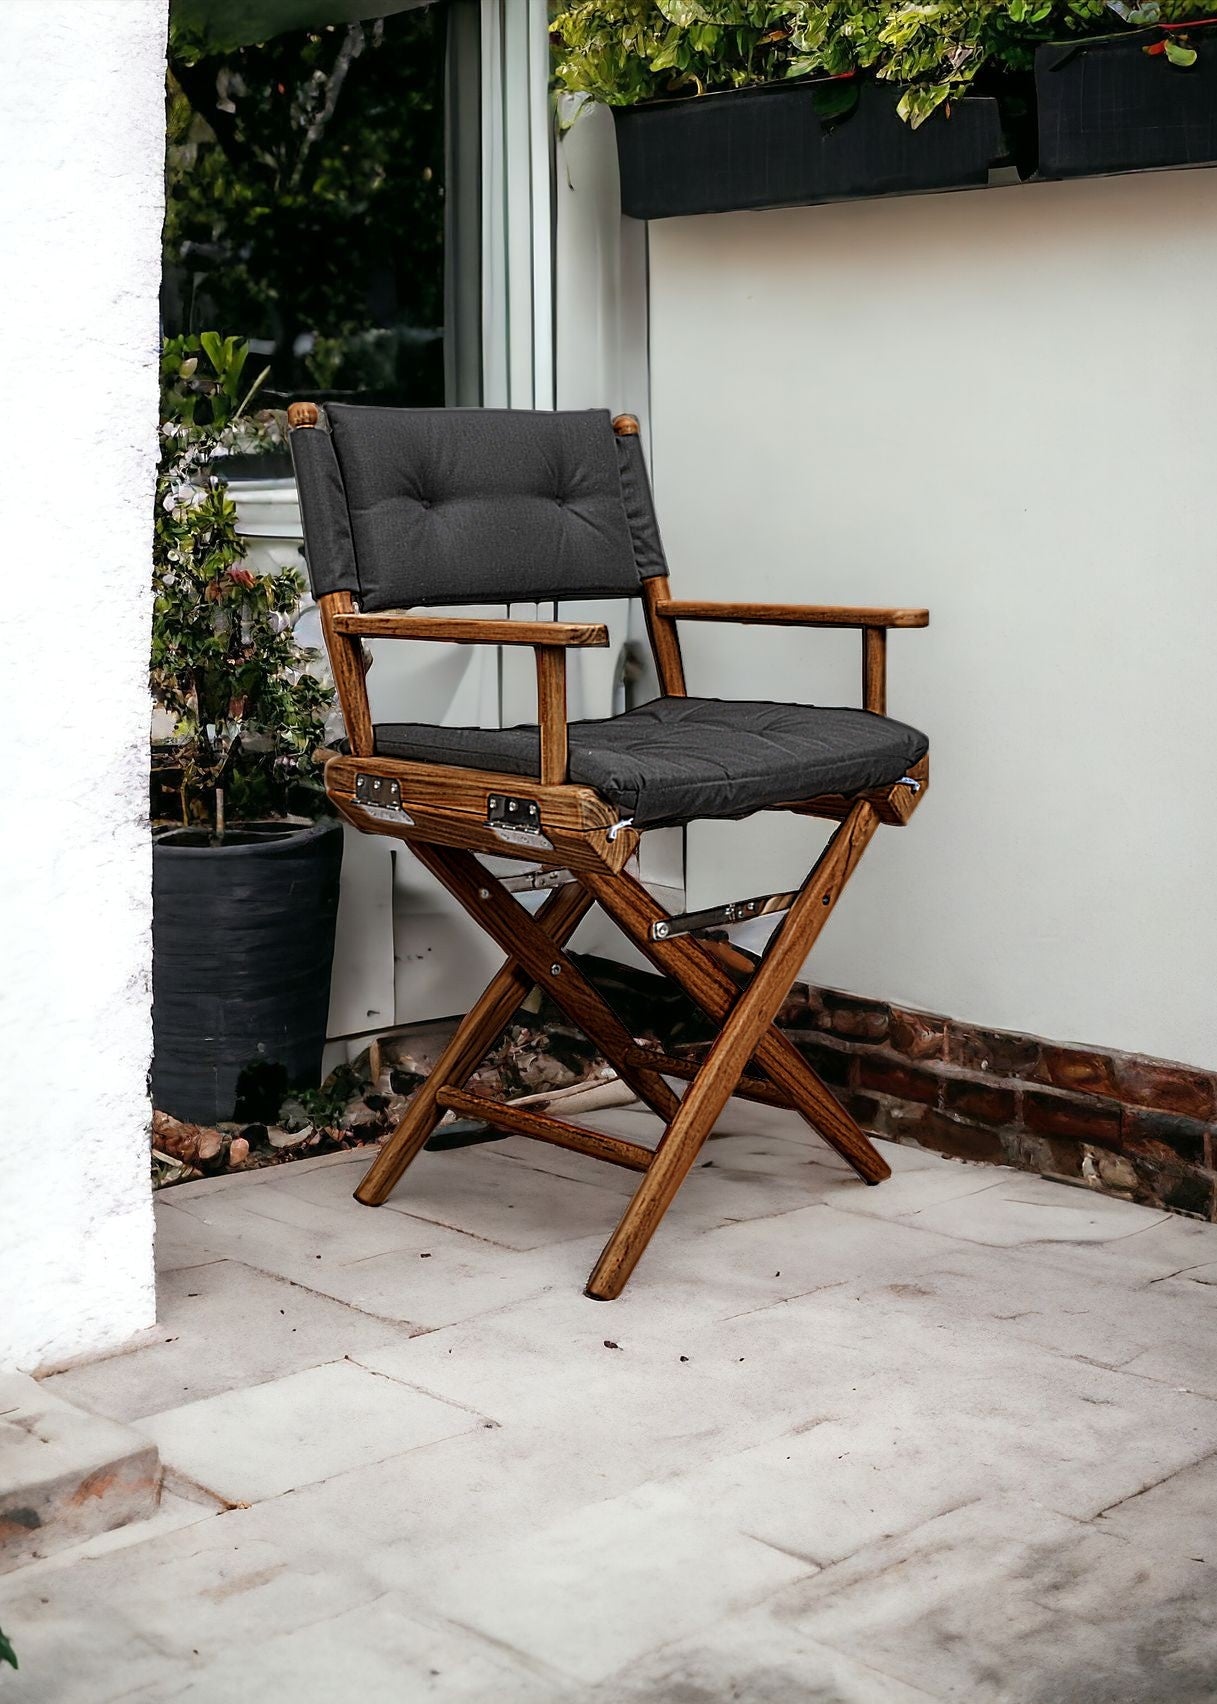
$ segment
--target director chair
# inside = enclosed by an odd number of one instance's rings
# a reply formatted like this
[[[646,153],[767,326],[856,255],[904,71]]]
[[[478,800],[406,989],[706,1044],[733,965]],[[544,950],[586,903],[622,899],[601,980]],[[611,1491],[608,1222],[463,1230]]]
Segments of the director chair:
[[[879,824],[905,824],[928,786],[927,738],[884,714],[887,629],[926,626],[926,611],[673,600],[635,419],[598,412],[385,409],[297,403],[288,411],[308,566],[346,725],[346,741],[324,764],[327,795],[355,828],[401,839],[506,954],[505,963],[465,1019],[355,1192],[363,1204],[383,1204],[448,1110],[639,1172],[641,1182],[589,1278],[588,1296],[617,1297],[730,1097],[735,1094],[794,1110],[871,1185],[890,1175],[885,1160],[773,1020]],[[676,917],[663,911],[632,870],[641,831],[702,818],[741,818],[763,809],[835,820],[839,825],[800,889]],[[540,986],[667,1126],[655,1150],[470,1092],[464,1087],[532,988]],[[373,638],[532,646],[536,661],[539,724],[492,730],[371,722],[362,641]],[[677,629],[682,619],[861,629],[863,709],[722,700],[687,695]],[[569,648],[607,645],[606,628],[592,623],[463,619],[406,612],[421,606],[640,597],[662,696],[610,719],[567,723],[565,663]],[[639,1046],[563,948],[592,903],[600,905],[659,970],[674,979],[717,1026],[716,1038],[697,1066]],[[770,913],[785,913],[759,963],[698,933]],[[500,880],[478,859],[490,854],[526,862],[528,873]],[[533,916],[514,895],[524,887],[553,889]],[[679,1099],[664,1078],[689,1082]]]

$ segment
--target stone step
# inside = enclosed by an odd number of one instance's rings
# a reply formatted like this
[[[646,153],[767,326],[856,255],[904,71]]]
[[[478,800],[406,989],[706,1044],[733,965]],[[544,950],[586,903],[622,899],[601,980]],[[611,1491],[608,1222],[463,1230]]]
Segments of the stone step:
[[[76,1408],[24,1374],[0,1374],[0,1573],[155,1513],[160,1497],[161,1474],[156,1444],[128,1427]]]

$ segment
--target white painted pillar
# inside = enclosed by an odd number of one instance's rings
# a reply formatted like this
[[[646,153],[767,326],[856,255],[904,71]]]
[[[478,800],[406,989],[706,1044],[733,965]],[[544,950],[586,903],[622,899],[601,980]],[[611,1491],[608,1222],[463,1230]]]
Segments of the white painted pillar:
[[[151,535],[158,415],[158,299],[163,191],[166,0],[6,0],[0,11],[0,60],[5,65],[0,121],[0,321],[5,327],[5,375],[0,430],[0,506],[5,518],[5,609],[0,699],[6,758],[0,770],[0,837],[5,863],[0,899],[0,1367],[30,1370],[118,1345],[155,1322],[146,1080],[150,1054],[150,849],[147,823]]]

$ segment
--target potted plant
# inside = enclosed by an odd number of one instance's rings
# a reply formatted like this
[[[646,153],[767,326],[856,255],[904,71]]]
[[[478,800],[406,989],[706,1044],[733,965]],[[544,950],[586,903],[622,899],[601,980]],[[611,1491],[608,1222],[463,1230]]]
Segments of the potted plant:
[[[1166,22],[1087,39],[1061,41],[1039,47],[1034,58],[1039,138],[1038,176],[1052,179],[1217,162],[1217,28],[1211,19],[1198,25]],[[1158,16],[1159,7],[1151,4],[1128,13],[1129,21]]]
[[[166,340],[162,363],[163,426],[154,533],[154,603],[151,680],[154,703],[152,782],[154,917],[153,933],[154,1103],[160,1110],[196,1123],[273,1115],[286,1088],[317,1085],[324,1043],[342,846],[341,825],[322,815],[324,800],[311,755],[322,739],[332,691],[292,632],[305,584],[292,568],[257,576],[249,567],[220,470],[225,452],[250,449],[275,434],[271,422],[252,419],[248,406],[258,384],[244,386],[247,344],[206,333],[201,338]]]
[[[571,0],[554,19],[555,85],[568,95],[601,101],[615,109],[624,212],[643,217],[800,203],[984,184],[990,169],[1019,153],[1024,176],[1035,170],[1034,97],[1057,105],[1046,121],[1065,133],[1095,127],[1098,102],[1106,102],[1100,126],[1123,136],[1079,148],[1077,171],[1198,162],[1212,158],[1213,94],[1207,71],[1186,88],[1182,76],[1160,78],[1152,88],[1157,114],[1113,103],[1109,85],[1090,104],[1065,75],[1045,97],[1045,77],[1074,65],[1079,85],[1097,76],[1086,64],[1115,29],[1124,29],[1107,70],[1126,60],[1145,84],[1147,59],[1161,52],[1168,72],[1191,63],[1195,49],[1182,27],[1206,9],[1199,0],[1024,0]],[[1042,175],[1067,175],[1054,159],[1041,118]],[[1164,99],[1179,99],[1162,136],[1150,138]],[[1135,25],[1159,24],[1152,42],[1137,36]]]
[[[624,213],[643,218],[788,205],[985,184],[991,168],[1009,158],[998,105],[991,94],[975,95],[941,61],[941,44],[926,21],[933,8],[918,7],[919,21],[898,42],[893,0],[864,8],[855,0],[813,5],[792,0],[760,5],[744,0],[574,0],[552,21],[556,86],[566,94],[599,100],[614,109]]]

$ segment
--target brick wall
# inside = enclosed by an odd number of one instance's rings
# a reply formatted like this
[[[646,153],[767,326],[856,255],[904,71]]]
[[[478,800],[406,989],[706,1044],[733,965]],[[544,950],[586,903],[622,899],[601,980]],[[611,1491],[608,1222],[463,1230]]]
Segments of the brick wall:
[[[1217,1218],[1217,1074],[1136,1055],[1060,1044],[1027,1035],[982,1029],[961,1022],[824,989],[798,989],[778,1021],[866,1130],[964,1159],[998,1162],[1088,1185],[1108,1193],[1209,1219]]]

